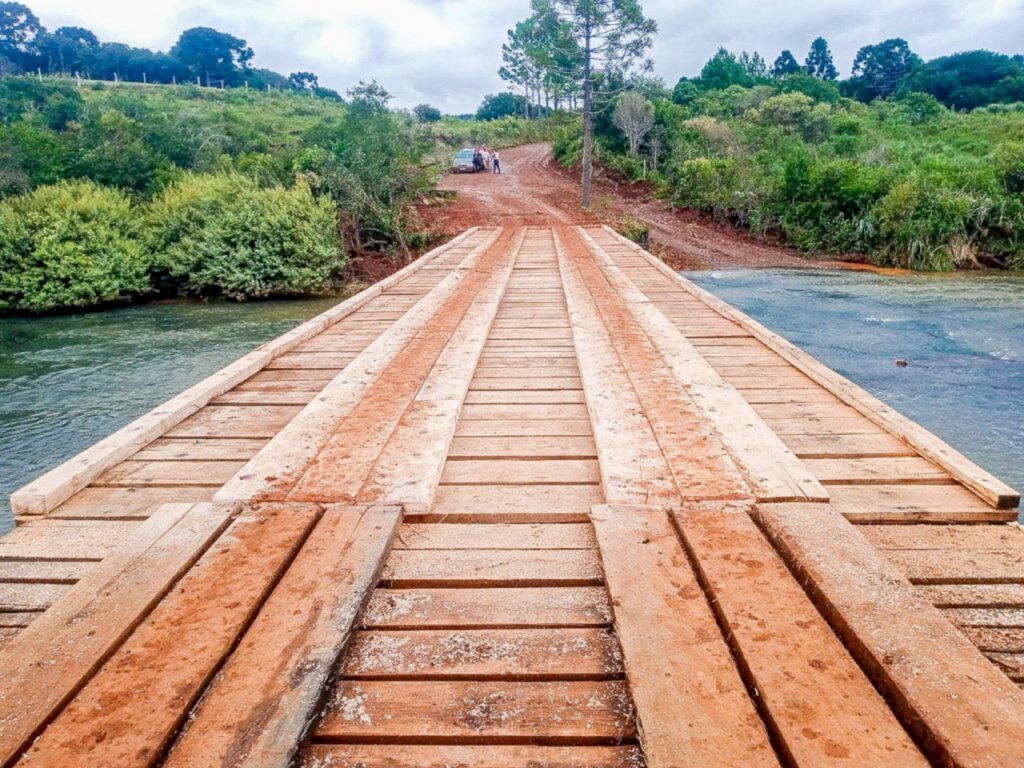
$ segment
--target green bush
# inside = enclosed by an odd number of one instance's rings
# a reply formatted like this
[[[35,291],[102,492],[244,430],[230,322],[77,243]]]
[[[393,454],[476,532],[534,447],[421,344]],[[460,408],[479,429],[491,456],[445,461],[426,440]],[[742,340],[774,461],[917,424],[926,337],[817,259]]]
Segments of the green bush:
[[[73,182],[40,187],[32,192],[0,203],[0,285],[0,310],[40,312],[69,307],[86,307],[128,299],[149,291],[148,264],[139,237],[138,213],[123,193],[87,182]]]
[[[290,188],[260,188],[255,181],[238,173],[212,176],[186,176],[171,186],[150,205],[147,214],[147,244],[153,255],[158,284],[163,290],[187,296],[222,296],[233,299],[304,294],[327,291],[337,280],[346,263],[337,235],[336,208],[327,198],[315,199],[305,182]]]

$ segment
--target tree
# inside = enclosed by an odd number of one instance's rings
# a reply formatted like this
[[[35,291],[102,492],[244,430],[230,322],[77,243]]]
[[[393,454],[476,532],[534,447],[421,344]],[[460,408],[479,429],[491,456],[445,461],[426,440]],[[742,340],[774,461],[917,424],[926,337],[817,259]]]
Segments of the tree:
[[[63,26],[54,31],[54,35],[60,36],[68,40],[79,43],[86,47],[93,48],[100,45],[100,41],[94,33],[87,29],[75,26]]]
[[[26,70],[35,65],[39,52],[39,42],[47,32],[30,8],[20,3],[12,2],[0,2],[0,55],[19,65]]]
[[[617,101],[613,119],[615,124],[626,137],[629,145],[629,154],[635,156],[640,143],[653,127],[655,122],[655,115],[653,105],[642,95],[633,91],[628,91],[620,95]]]
[[[309,90],[314,91],[319,87],[318,78],[314,73],[305,71],[292,73],[288,78],[289,83],[297,90]]]
[[[412,111],[421,122],[436,122],[440,120],[442,116],[441,110],[429,104],[419,104]]]
[[[755,51],[752,55],[743,50],[738,60],[741,65],[753,81],[764,80],[768,78],[768,70],[767,65],[761,54]]]
[[[771,69],[771,75],[778,80],[789,75],[801,73],[804,71],[795,58],[790,50],[783,50],[774,62]]]
[[[754,82],[744,66],[734,54],[722,46],[702,68],[700,79],[701,85],[708,90],[723,90],[733,85],[738,85],[749,88]]]
[[[687,105],[694,101],[700,94],[700,90],[696,83],[684,77],[679,79],[672,92],[671,98],[674,103],[681,105]]]
[[[828,44],[824,38],[818,37],[812,43],[806,61],[806,69],[809,74],[822,80],[835,81],[838,75]]]
[[[357,111],[376,113],[386,112],[392,95],[373,78],[369,83],[360,80],[358,84],[347,91],[353,108]]]
[[[476,120],[494,120],[499,118],[523,113],[526,103],[525,97],[507,92],[486,95],[476,112]]]
[[[593,167],[593,135],[594,123],[593,100],[593,78],[597,72],[624,73],[632,69],[651,46],[651,37],[657,30],[657,23],[645,17],[638,0],[552,0],[552,8],[567,26],[567,31],[582,53],[583,113],[582,184],[582,207],[590,208]],[[646,60],[643,68],[650,70],[651,64]]]
[[[866,100],[888,97],[895,91],[901,80],[921,64],[921,59],[912,52],[907,42],[900,38],[893,38],[874,45],[866,46],[860,49],[854,61],[852,72],[855,84]]]
[[[183,32],[169,53],[184,66],[190,75],[202,77],[207,86],[217,82],[227,85],[234,85],[242,80],[241,75],[248,67],[253,55],[252,49],[247,46],[246,41],[208,27],[196,27]]]
[[[949,108],[970,109],[996,102],[1024,100],[1024,69],[1019,62],[1010,57],[985,50],[973,50],[942,57],[929,61],[915,70],[902,81],[898,89],[901,94],[914,91],[930,94]]]

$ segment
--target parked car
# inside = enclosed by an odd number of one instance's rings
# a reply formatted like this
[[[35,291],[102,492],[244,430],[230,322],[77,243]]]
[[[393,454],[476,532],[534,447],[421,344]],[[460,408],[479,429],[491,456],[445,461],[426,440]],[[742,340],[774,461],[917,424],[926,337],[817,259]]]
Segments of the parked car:
[[[463,148],[457,153],[453,162],[452,171],[455,173],[474,173],[480,169],[474,163],[474,149],[470,148]]]

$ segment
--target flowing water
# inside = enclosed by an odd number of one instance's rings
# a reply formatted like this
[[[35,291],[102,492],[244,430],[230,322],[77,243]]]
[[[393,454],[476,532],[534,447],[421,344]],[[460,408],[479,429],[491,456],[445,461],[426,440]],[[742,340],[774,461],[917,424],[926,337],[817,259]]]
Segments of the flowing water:
[[[990,472],[1016,488],[1024,489],[1024,275],[1008,273],[892,276],[866,272],[823,270],[733,270],[685,273],[688,278],[737,307],[936,434]],[[896,366],[897,358],[907,361],[907,367]]]
[[[85,314],[36,318],[0,318],[0,534],[10,528],[12,520],[8,503],[10,492],[261,344],[335,304],[337,299],[314,300],[237,303],[160,303]]]
[[[817,270],[732,270],[690,273],[686,276],[732,303],[937,434],[984,467],[1017,488],[1024,487],[1024,276],[1004,274],[933,276],[890,276],[871,273]],[[0,533],[10,527],[9,493],[263,342],[336,303],[334,299],[240,304],[165,303],[71,316],[0,319]],[[908,361],[906,368],[895,366],[896,358]]]

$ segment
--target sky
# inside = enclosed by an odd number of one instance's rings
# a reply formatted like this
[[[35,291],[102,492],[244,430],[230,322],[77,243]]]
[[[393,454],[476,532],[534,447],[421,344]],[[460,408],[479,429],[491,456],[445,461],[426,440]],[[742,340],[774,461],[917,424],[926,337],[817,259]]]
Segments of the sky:
[[[208,25],[246,40],[255,52],[254,65],[287,74],[302,70],[316,72],[322,85],[343,92],[360,80],[375,79],[395,95],[394,106],[410,107],[426,101],[451,114],[474,111],[484,95],[507,88],[496,72],[501,63],[500,49],[510,27],[529,14],[529,0],[167,0],[146,2],[135,0],[25,0],[48,29],[69,25],[91,28],[102,40],[167,51],[184,28]],[[769,63],[786,47],[802,62],[812,40],[820,34],[828,40],[841,75],[846,77],[859,47],[893,37],[905,37],[914,51],[926,59],[967,49],[984,48],[1009,54],[1024,52],[1024,0],[888,0],[882,4],[853,0],[769,2],[762,0],[641,0],[644,11],[660,25],[651,54],[656,72],[671,88],[680,76],[694,76],[720,45],[735,51],[759,51]]]

